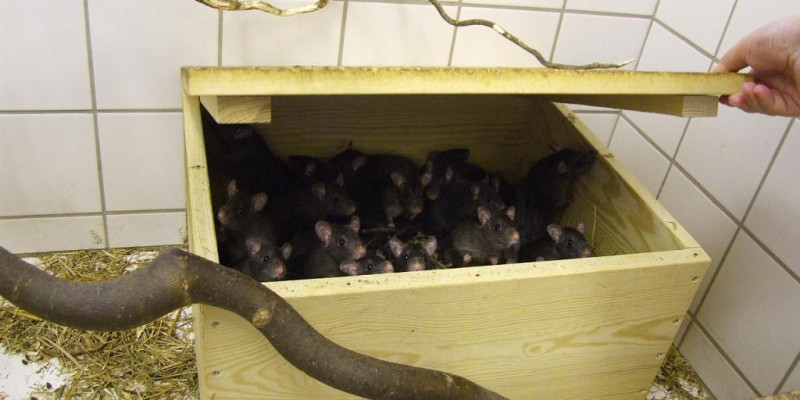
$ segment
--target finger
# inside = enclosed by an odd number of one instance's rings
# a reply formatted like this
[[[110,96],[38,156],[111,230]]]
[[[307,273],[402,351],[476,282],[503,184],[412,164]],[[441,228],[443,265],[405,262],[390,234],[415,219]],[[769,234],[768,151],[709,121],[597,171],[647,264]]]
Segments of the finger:
[[[772,115],[785,115],[786,111],[786,105],[784,99],[779,95],[776,96],[772,89],[765,85],[760,84],[753,87],[753,95],[761,110],[761,112]]]
[[[724,54],[717,65],[712,68],[711,72],[736,72],[749,65],[746,60],[746,52],[749,45],[750,37],[749,35],[741,40]]]
[[[728,98],[729,105],[740,109],[746,112],[752,112],[745,100],[743,94],[739,93],[739,94],[730,95]]]
[[[756,97],[754,93],[754,89],[756,86],[756,84],[748,82],[748,84],[743,85],[742,93],[744,102],[747,106],[750,112],[763,112],[761,105]]]

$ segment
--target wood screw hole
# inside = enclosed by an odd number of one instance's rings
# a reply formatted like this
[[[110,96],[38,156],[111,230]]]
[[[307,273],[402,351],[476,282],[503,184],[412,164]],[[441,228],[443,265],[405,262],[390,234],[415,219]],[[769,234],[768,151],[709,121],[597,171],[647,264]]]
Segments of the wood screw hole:
[[[691,278],[692,283],[693,282],[697,282],[699,279],[699,277],[697,276],[695,276]]]
[[[212,321],[211,324],[212,327],[216,327],[220,326],[220,322],[218,321]]]
[[[657,356],[657,358],[661,358],[663,357],[663,353],[658,353]]]
[[[672,322],[672,323],[677,325],[680,321],[679,319],[674,319]]]
[[[220,371],[216,370],[214,371],[212,371],[212,375],[215,376],[219,376],[221,374]]]

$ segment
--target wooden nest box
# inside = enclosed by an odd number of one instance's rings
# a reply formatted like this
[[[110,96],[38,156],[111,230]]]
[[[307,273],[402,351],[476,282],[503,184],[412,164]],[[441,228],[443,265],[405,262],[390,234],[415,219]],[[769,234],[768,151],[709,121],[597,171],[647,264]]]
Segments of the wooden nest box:
[[[182,72],[187,175],[187,209],[190,252],[217,261],[217,252],[200,113],[201,102],[220,123],[253,123],[279,158],[294,154],[331,157],[353,141],[358,149],[368,153],[387,152],[406,155],[421,165],[429,151],[458,147],[471,149],[470,161],[517,181],[533,162],[551,153],[550,145],[597,149],[600,158],[588,175],[579,180],[576,202],[569,207],[565,223],[586,222],[587,237],[596,245],[597,258],[271,283],[265,284],[286,299],[322,334],[346,347],[381,359],[456,373],[512,399],[553,399],[644,398],[710,263],[709,256],[649,192],[566,106],[556,102],[572,102],[689,116],[716,115],[716,95],[736,92],[746,77],[733,74],[655,73],[619,71],[572,71],[529,69],[359,68],[186,68]],[[210,306],[196,305],[194,309],[197,360],[203,399],[263,398],[278,399],[341,399],[353,397],[317,382],[287,363],[258,331],[237,315]]]

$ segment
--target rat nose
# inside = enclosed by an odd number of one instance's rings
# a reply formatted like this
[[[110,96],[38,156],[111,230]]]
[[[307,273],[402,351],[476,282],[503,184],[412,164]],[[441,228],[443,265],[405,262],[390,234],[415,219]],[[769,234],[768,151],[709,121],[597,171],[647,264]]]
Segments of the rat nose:
[[[512,229],[509,235],[510,243],[512,245],[519,243],[520,237],[519,233],[516,229]]]
[[[366,255],[366,250],[365,246],[361,245],[359,245],[354,249],[355,255],[354,259],[357,260],[361,258]]]

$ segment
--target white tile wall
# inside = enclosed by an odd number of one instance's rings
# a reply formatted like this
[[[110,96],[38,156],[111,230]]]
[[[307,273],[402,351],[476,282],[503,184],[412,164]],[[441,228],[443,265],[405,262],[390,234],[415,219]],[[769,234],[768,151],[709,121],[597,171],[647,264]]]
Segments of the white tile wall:
[[[613,132],[619,118],[618,114],[594,113],[577,113],[577,115],[604,144],[608,146]]]
[[[800,207],[796,206],[800,198],[800,187],[797,183],[797,166],[800,159],[800,125],[796,120],[791,130],[775,161],[771,171],[762,188],[747,219],[746,224],[756,236],[790,268],[800,276],[800,248],[798,248],[798,238],[800,238]]]
[[[644,15],[652,15],[656,5],[656,0],[606,0],[602,1],[590,0],[567,0],[566,5],[566,9],[571,10],[579,10],[605,12],[609,12]]]
[[[13,2],[0,2],[0,52],[3,56],[0,65],[0,109],[6,110],[83,109],[91,108],[91,102],[84,8],[81,0],[48,0],[21,4]],[[34,21],[38,22],[28,29],[21,29],[19,21]]]
[[[654,196],[657,194],[669,168],[669,161],[660,153],[633,128],[624,118],[620,118],[616,126],[609,148],[622,162],[648,189]]]
[[[181,108],[180,67],[188,65],[217,65],[218,34],[217,11],[190,1],[176,1],[148,2],[140,0],[91,0],[89,4],[89,14],[97,103],[99,109]]]
[[[717,55],[720,57],[743,37],[751,32],[772,21],[795,14],[800,13],[800,4],[795,0],[738,0],[732,14],[730,22],[722,41],[719,51]]]
[[[800,285],[781,267],[756,245],[747,234],[739,234],[709,291],[705,300],[697,315],[698,319],[730,358],[745,374],[749,380],[761,394],[770,394],[777,390],[781,379],[791,366],[800,349],[800,336],[797,329],[800,325],[800,315],[797,311],[797,306],[800,302]]]
[[[453,35],[454,27],[443,22],[435,9],[428,5],[351,2],[348,7],[342,65],[375,66],[447,66]],[[455,17],[457,8],[453,6],[444,6],[445,10],[451,17]]]
[[[492,29],[482,26],[460,27],[457,32],[454,51],[451,66],[494,66],[499,65],[521,67],[541,67],[536,59],[527,52],[498,34]],[[558,12],[493,9],[469,7],[462,7],[460,20],[478,18],[488,19],[498,24],[508,31],[512,32],[527,44],[538,50],[548,59],[554,42],[560,16]]]
[[[721,38],[735,1],[731,0],[714,0],[698,2],[690,0],[671,0],[660,2],[656,15],[658,19],[685,37],[691,38],[694,43],[710,54],[714,54]],[[690,8],[692,12],[687,12]]]
[[[184,157],[182,113],[103,113],[98,116],[98,126],[100,133],[100,146],[106,205],[107,211],[145,210],[152,209],[180,209],[185,207],[185,190]]]
[[[17,253],[112,246],[180,243],[184,224],[182,178],[176,110],[180,108],[180,65],[337,65],[448,65],[480,65],[507,66],[536,65],[486,27],[467,27],[455,33],[424,0],[332,1],[325,9],[308,15],[284,19],[257,12],[219,12],[192,1],[94,0],[44,0],[23,6],[3,1],[0,11],[0,95],[0,243]],[[656,192],[673,155],[677,160],[662,188],[661,200],[717,261],[726,250],[750,203],[754,204],[736,243],[702,305],[695,301],[687,320],[694,319],[681,348],[720,400],[755,397],[746,382],[767,391],[791,371],[786,385],[798,385],[797,342],[785,330],[800,331],[795,315],[785,316],[788,305],[797,304],[799,255],[794,248],[800,211],[795,182],[800,173],[797,126],[779,149],[789,119],[749,115],[723,107],[718,117],[687,120],[625,111],[620,120],[618,111],[574,105],[591,128]],[[630,0],[468,0],[444,2],[451,16],[493,18],[561,63],[616,62],[636,57],[638,69],[704,71],[718,45],[724,51],[744,35],[768,21],[800,12],[797,0],[634,1]],[[781,328],[760,339],[756,334],[762,326],[751,321],[764,321]],[[778,155],[756,199],[755,194],[776,151]],[[764,252],[747,237],[751,234],[770,251]],[[778,361],[766,366],[759,350]],[[304,0],[274,0],[290,7]],[[756,297],[767,281],[768,293]],[[731,292],[750,302],[736,300]]]
[[[677,168],[671,168],[658,199],[687,231],[695,238],[712,259],[712,263],[689,310],[693,313],[696,312],[703,295],[708,287],[717,268],[737,229],[737,225],[706,196]]]
[[[29,253],[79,249],[94,249],[106,247],[104,236],[104,229],[102,216],[75,216],[73,217],[58,217],[0,220],[0,244],[13,253]]]
[[[719,201],[737,218],[741,218],[744,214],[788,125],[790,119],[743,113],[737,109],[720,106],[718,118],[694,118],[690,122],[676,160]]]
[[[316,12],[289,17],[279,17],[260,12],[223,13],[222,65],[245,66],[271,65],[276,66],[307,65],[336,65],[338,61],[340,34],[342,26],[344,2],[331,2],[324,8]],[[309,2],[297,0],[289,3],[287,7],[296,7],[309,4]]]
[[[730,365],[695,323],[688,330],[679,349],[684,355],[709,389],[717,399],[743,400],[748,399],[753,399],[756,395],[747,384]]]
[[[91,114],[9,114],[0,116],[0,204],[0,216],[12,216],[101,212],[101,203],[93,122]]]
[[[114,215],[108,215],[109,247],[123,247],[144,246],[165,245],[181,243],[186,235],[186,217],[184,212],[174,212],[170,213],[157,213]]]
[[[797,364],[781,389],[780,392],[787,392],[791,391],[800,390],[800,364]]]
[[[668,71],[691,72],[704,72],[708,71],[711,61],[708,57],[699,52],[685,41],[671,33],[659,24],[653,24],[649,34],[637,66],[637,70],[646,71]]]
[[[595,62],[616,63],[638,58],[651,20],[639,18],[577,14],[568,13],[564,16],[552,62],[567,64],[585,64]],[[632,69],[634,65],[630,64],[625,68]]]

